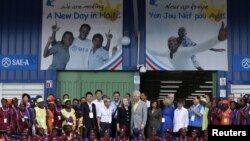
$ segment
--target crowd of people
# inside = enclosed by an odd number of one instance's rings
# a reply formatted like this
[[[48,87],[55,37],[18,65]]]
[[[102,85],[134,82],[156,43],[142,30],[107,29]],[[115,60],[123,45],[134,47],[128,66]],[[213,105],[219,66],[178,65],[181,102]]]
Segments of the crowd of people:
[[[162,103],[164,107],[160,107],[160,102],[156,100],[147,101],[147,94],[142,92],[136,91],[133,92],[133,99],[128,92],[122,99],[118,91],[114,92],[112,100],[101,92],[101,90],[96,90],[94,95],[88,91],[84,96],[79,99],[75,98],[71,101],[69,95],[65,94],[62,99],[49,95],[46,99],[39,96],[32,98],[26,92],[22,96],[20,103],[17,98],[9,99],[1,98],[2,107],[0,107],[0,140],[10,141],[14,140],[27,141],[32,140],[36,141],[40,140],[44,141],[48,140],[53,141],[111,141],[126,141],[130,140],[137,141],[144,140],[153,141],[208,141],[208,125],[250,125],[250,95],[245,95],[236,102],[230,97],[227,99],[214,99],[210,101],[209,95],[200,96],[196,95],[193,99],[193,105],[189,108],[185,108],[185,101],[181,99],[174,100],[170,95],[165,97]],[[92,99],[95,94],[95,100]]]

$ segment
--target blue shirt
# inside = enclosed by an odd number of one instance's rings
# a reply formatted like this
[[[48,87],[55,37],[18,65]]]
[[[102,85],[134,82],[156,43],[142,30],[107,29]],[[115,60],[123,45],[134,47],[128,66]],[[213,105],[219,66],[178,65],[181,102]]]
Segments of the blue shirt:
[[[162,111],[162,118],[166,119],[165,120],[165,121],[166,122],[162,123],[161,136],[161,137],[165,137],[164,136],[166,129],[171,128],[169,129],[173,129],[173,123],[174,113],[174,109],[172,105],[168,106],[170,107],[165,107]]]
[[[198,116],[193,112],[189,109],[189,126],[200,127],[202,127],[202,120],[203,118]],[[202,105],[198,104],[196,105],[192,105],[191,108],[192,108],[199,113],[203,115],[204,113],[204,107]]]
[[[237,125],[238,124],[237,121],[237,112],[238,112],[235,108],[231,113],[232,125]]]
[[[70,57],[69,52],[69,51],[65,49],[65,47],[60,43],[62,42],[58,42],[49,49],[49,53],[53,55],[52,59],[52,63],[49,67],[48,69],[51,70],[64,70]]]
[[[95,50],[97,51],[93,52],[93,47],[90,51],[89,57],[88,60],[88,69],[97,69],[103,65],[109,58],[109,56],[108,51],[103,48],[105,47],[101,47],[97,49]]]
[[[114,114],[115,111],[117,112],[115,113],[114,117],[116,119],[117,118],[118,109],[117,108],[121,105],[120,100],[116,102],[116,101],[113,100],[113,101],[111,101],[110,105],[113,111],[112,111],[112,115]],[[119,104],[120,103],[120,105]],[[117,110],[116,110],[117,109]]]

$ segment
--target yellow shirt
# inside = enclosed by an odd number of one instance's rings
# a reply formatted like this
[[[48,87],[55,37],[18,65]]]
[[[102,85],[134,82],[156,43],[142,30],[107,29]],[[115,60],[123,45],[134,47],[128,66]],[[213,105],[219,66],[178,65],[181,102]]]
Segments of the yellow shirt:
[[[78,119],[78,123],[76,118],[75,116],[74,123],[75,121],[74,125],[76,126],[73,127],[74,131],[77,131],[79,135],[81,135],[80,131],[81,133],[80,128],[83,127],[83,117],[81,117]],[[77,129],[75,128],[78,127]],[[78,124],[78,125],[77,126],[77,124]]]
[[[35,107],[36,116],[36,120],[38,123],[39,127],[40,127],[46,130],[47,129],[46,118],[46,109],[44,108],[42,109],[38,107]]]
[[[134,103],[133,109],[135,112],[138,106],[138,103],[141,101],[139,100],[138,102]]]
[[[74,126],[75,120],[74,122],[75,118],[75,111],[72,107],[70,112],[68,112],[64,109],[61,111],[62,115],[64,118],[65,119],[62,124],[62,127],[67,124],[67,119],[70,117],[72,117],[73,121],[72,125],[72,129],[74,129],[75,124]]]

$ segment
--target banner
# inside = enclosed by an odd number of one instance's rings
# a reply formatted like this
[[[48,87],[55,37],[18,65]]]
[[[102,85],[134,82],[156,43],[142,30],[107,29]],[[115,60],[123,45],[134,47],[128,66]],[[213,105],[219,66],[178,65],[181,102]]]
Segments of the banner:
[[[0,70],[37,70],[37,66],[38,66],[37,64],[38,60],[36,55],[0,55],[1,64],[0,66]]]
[[[227,51],[227,40],[221,37],[226,37],[227,31],[227,5],[226,0],[147,0],[146,5],[146,65],[148,70],[228,70]]]
[[[44,70],[50,69],[51,70],[122,70],[122,48],[121,41],[123,34],[123,0],[44,0],[43,3],[42,39],[41,60],[41,69]]]
[[[236,71],[250,71],[250,56],[234,56],[233,63],[233,70]]]

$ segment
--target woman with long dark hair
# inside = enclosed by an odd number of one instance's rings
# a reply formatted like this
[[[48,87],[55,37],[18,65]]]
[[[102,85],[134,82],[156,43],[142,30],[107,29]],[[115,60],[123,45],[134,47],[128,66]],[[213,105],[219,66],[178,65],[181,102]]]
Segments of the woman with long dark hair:
[[[151,106],[148,110],[148,114],[147,127],[147,136],[148,138],[151,134],[153,129],[156,129],[154,130],[159,131],[161,127],[161,119],[162,117],[161,110],[158,106],[158,104],[157,100],[152,100],[151,102]]]
[[[50,45],[56,40],[52,37],[49,37],[48,41],[44,49],[43,57],[45,58],[51,55],[53,55],[52,63],[49,67],[48,69],[51,70],[64,70],[70,57],[69,52],[69,48],[71,45],[73,41],[73,33],[69,31],[67,31],[63,34],[61,42],[59,42],[55,44],[49,49]]]

